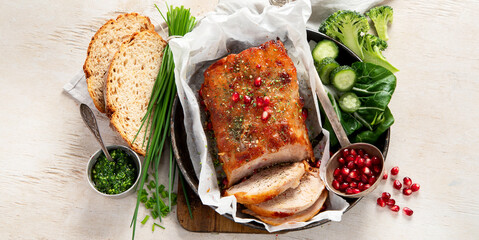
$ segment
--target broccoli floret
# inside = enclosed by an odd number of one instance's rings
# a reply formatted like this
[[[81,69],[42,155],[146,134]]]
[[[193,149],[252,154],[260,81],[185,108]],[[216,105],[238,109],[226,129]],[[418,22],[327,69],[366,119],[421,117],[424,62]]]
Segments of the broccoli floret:
[[[366,62],[372,63],[378,65],[379,65],[389,70],[394,73],[398,71],[398,69],[397,69],[388,62],[382,54],[382,51],[388,47],[387,42],[375,36],[370,34],[367,34],[362,37],[363,47],[363,52],[364,56],[363,60]]]
[[[391,24],[393,20],[393,9],[389,6],[379,6],[369,10],[366,14],[373,22],[375,28],[378,35],[381,39],[386,41],[389,39],[387,31],[388,29],[388,24]]]
[[[344,44],[361,58],[364,56],[362,51],[361,42],[361,35],[368,32],[369,28],[369,23],[365,16],[357,12],[348,10],[344,10],[342,11],[338,11],[334,13],[325,20],[320,26],[319,30],[329,36],[338,40]]]

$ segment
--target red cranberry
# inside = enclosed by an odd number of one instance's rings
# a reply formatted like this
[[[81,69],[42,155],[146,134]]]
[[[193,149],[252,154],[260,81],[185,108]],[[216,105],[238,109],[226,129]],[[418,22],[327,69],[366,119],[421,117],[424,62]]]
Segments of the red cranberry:
[[[398,212],[400,209],[401,208],[397,205],[393,205],[395,206],[391,206],[390,209],[391,210],[395,212]]]
[[[403,181],[405,187],[410,187],[412,183],[412,181],[409,177],[405,177],[404,176]]]
[[[393,187],[398,190],[400,190],[402,187],[402,185],[400,181],[399,180],[395,180],[393,184]]]
[[[418,191],[420,189],[420,185],[417,183],[415,183],[411,185],[411,190],[414,192]]]
[[[338,191],[340,187],[340,186],[339,182],[337,180],[333,180],[332,183],[333,188],[337,189]]]
[[[391,169],[391,174],[393,175],[397,175],[399,172],[399,168],[396,166]]]
[[[403,194],[407,196],[412,194],[412,190],[409,188],[404,188],[403,190]]]
[[[264,121],[268,120],[270,116],[270,113],[267,111],[263,111],[262,116],[261,114],[261,119]]]
[[[413,215],[413,210],[409,209],[411,208],[405,207],[403,209],[404,215],[405,213],[408,217],[409,216]]]
[[[250,104],[252,99],[251,98],[250,96],[246,95],[244,97],[244,103],[246,104]]]
[[[234,92],[232,96],[232,101],[235,102],[239,101],[240,97],[239,93],[238,92]]]
[[[261,77],[258,77],[254,79],[254,86],[259,87],[261,86],[262,81]]]
[[[336,168],[334,171],[333,176],[337,177],[338,176],[340,175],[341,169],[340,168]]]
[[[387,192],[383,192],[381,196],[382,199],[386,201],[390,199],[391,198],[391,194]]]
[[[344,176],[348,176],[350,172],[350,169],[345,167],[343,167],[341,171],[341,174]]]
[[[395,200],[394,199],[390,199],[386,201],[386,205],[390,206],[390,207],[395,205]]]
[[[386,205],[386,203],[383,198],[378,198],[377,200],[377,204],[381,207],[385,207]]]
[[[387,179],[388,178],[388,174],[386,172],[383,176],[383,179]]]

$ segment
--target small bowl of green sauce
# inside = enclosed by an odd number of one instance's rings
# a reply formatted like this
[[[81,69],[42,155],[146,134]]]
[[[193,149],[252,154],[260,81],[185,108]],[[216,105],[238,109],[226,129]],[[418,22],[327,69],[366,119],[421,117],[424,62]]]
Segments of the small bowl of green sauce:
[[[134,151],[127,147],[119,145],[113,145],[106,147],[111,156],[114,161],[109,161],[101,149],[99,150],[90,157],[87,167],[87,172],[88,180],[91,186],[97,193],[110,198],[121,198],[135,192],[141,171],[141,164],[139,156]]]

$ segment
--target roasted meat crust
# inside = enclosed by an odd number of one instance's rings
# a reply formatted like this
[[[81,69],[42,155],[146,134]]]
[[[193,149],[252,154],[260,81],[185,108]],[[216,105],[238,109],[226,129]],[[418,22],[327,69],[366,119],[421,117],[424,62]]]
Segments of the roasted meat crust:
[[[278,40],[273,40],[265,43],[260,46],[247,49],[238,54],[231,54],[219,60],[210,66],[204,73],[205,80],[201,88],[200,93],[210,117],[217,144],[220,159],[227,177],[228,182],[227,186],[231,186],[241,179],[252,174],[254,170],[281,162],[291,162],[314,158],[312,148],[308,138],[307,130],[301,113],[303,105],[299,95],[296,68],[287,53],[282,42]]]

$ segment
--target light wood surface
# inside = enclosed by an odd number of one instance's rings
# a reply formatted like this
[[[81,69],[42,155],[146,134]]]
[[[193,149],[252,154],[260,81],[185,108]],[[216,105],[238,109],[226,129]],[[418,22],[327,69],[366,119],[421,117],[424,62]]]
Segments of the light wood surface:
[[[401,71],[397,73],[398,85],[390,105],[396,121],[393,126],[387,166],[399,165],[401,178],[406,175],[422,185],[420,192],[406,198],[392,189],[390,179],[346,214],[341,222],[333,222],[313,229],[283,234],[260,234],[256,235],[191,233],[183,229],[176,220],[175,211],[160,223],[167,228],[151,230],[151,220],[144,226],[138,224],[137,239],[286,239],[476,239],[479,234],[479,192],[478,188],[479,110],[479,45],[478,2],[473,0],[463,1],[442,0],[436,1],[421,0],[417,1],[387,1],[394,9],[394,22],[389,32],[390,38],[386,56]],[[0,131],[0,214],[0,239],[129,239],[131,235],[130,223],[135,203],[135,195],[119,200],[106,199],[90,190],[85,177],[87,158],[99,147],[80,118],[77,103],[62,91],[62,86],[81,70],[90,38],[101,24],[121,12],[143,11],[152,8],[155,1],[88,1],[58,0],[22,1],[3,1],[0,10]],[[391,191],[401,207],[408,206],[414,210],[414,215],[410,217],[377,207],[375,201],[383,190]],[[200,16],[213,9],[217,1],[191,1],[170,1],[191,7],[195,15]],[[120,141],[118,136],[107,137],[106,142]],[[141,207],[139,217],[145,216],[145,211]],[[166,181],[166,170],[161,180]],[[161,7],[164,1],[157,1]]]

